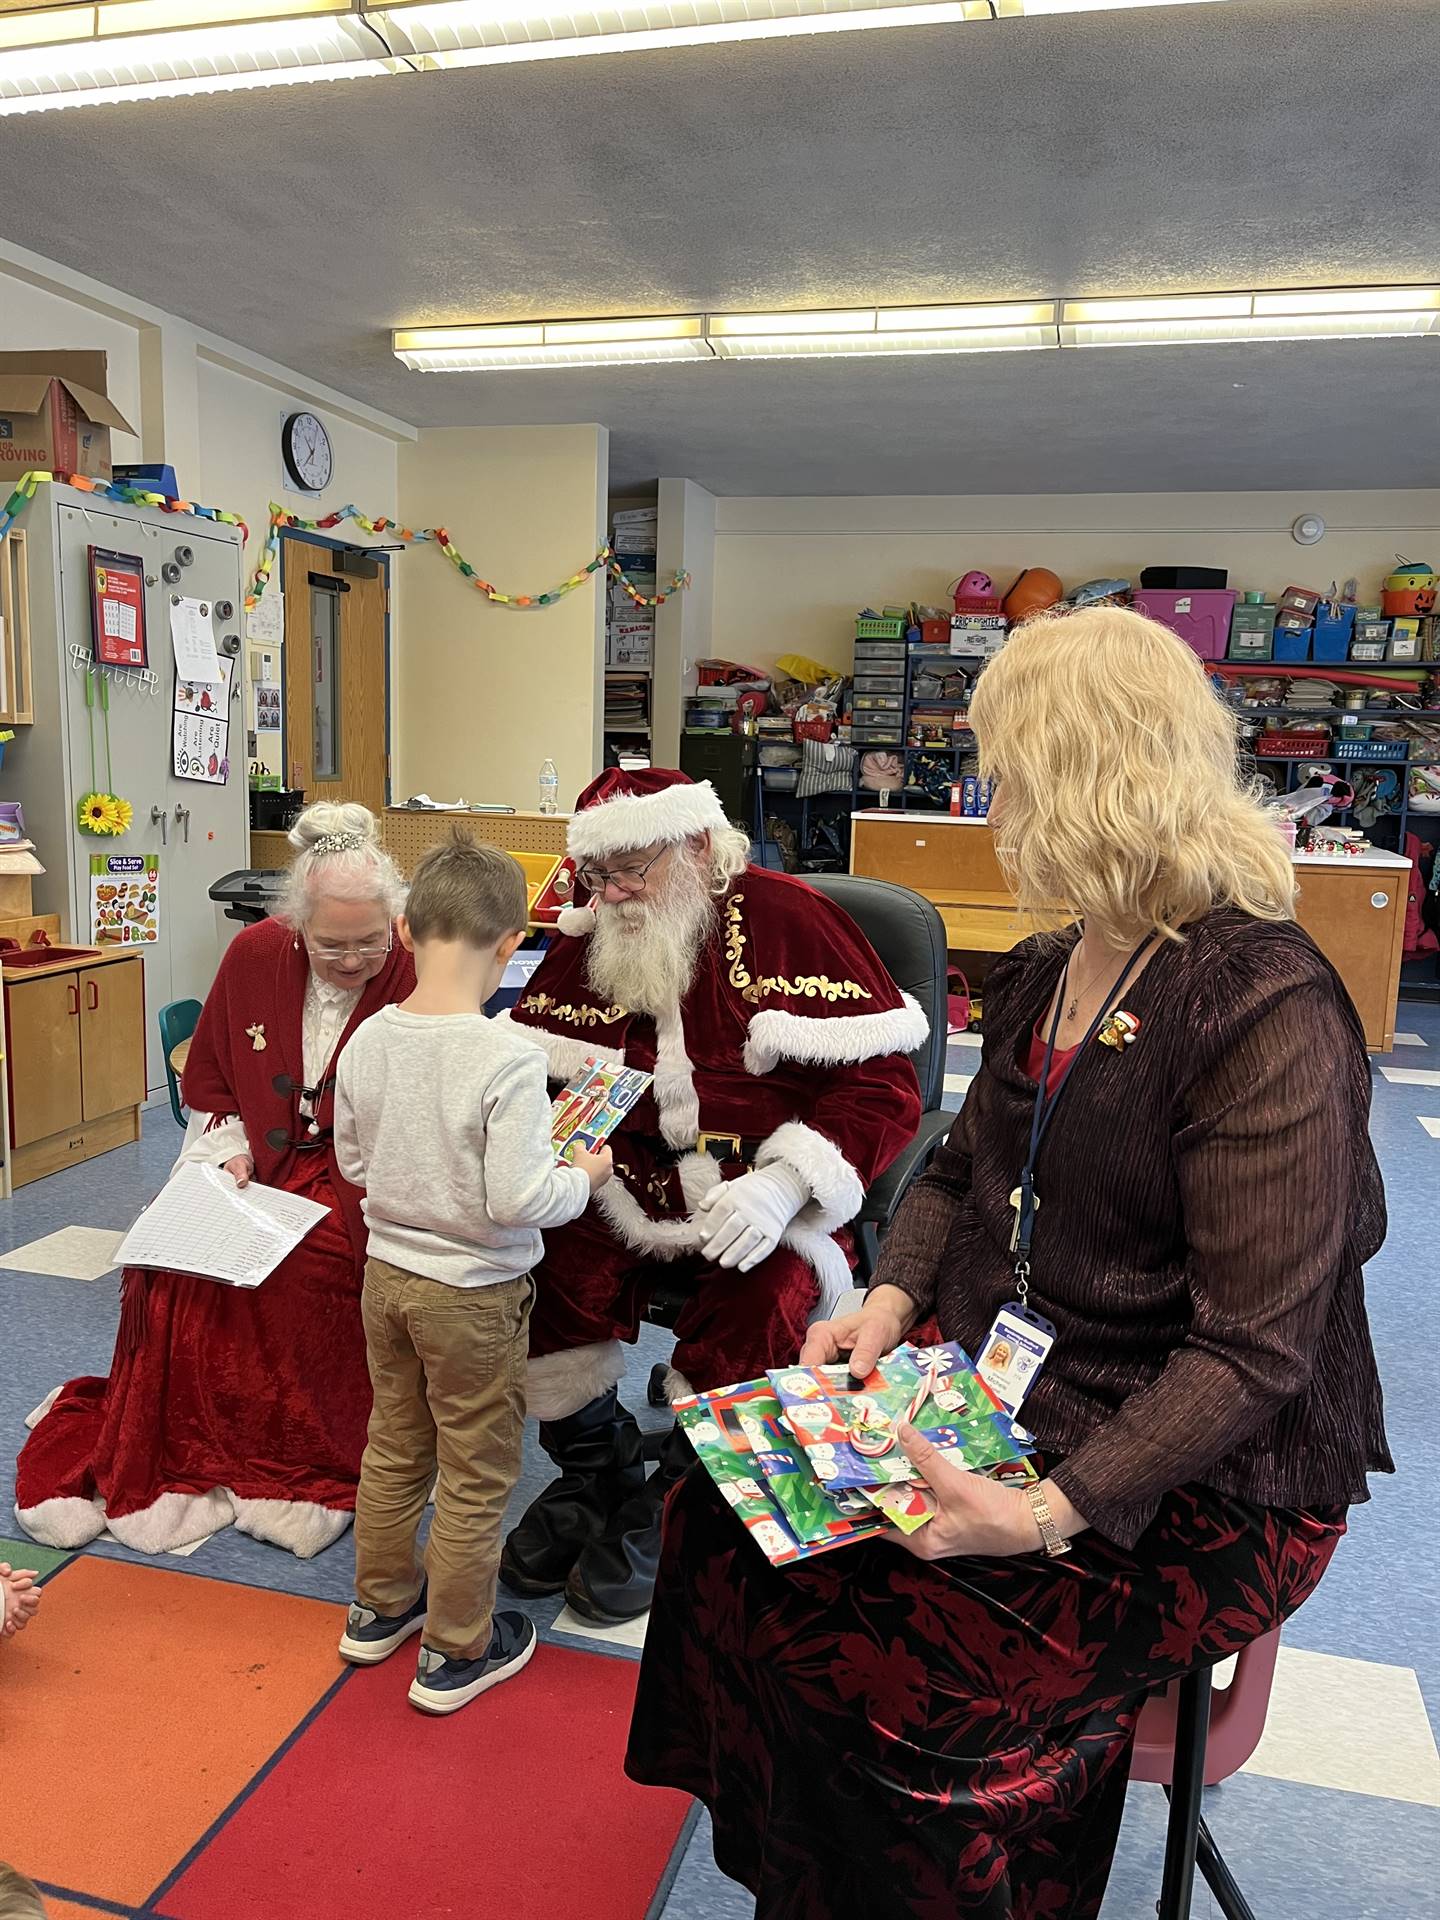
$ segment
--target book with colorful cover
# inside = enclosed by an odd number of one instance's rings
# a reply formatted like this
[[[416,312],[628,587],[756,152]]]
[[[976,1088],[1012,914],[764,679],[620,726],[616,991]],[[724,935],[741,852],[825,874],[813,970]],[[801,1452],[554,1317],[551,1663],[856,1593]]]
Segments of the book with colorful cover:
[[[699,1458],[727,1502],[771,1564],[782,1566],[806,1560],[884,1528],[884,1516],[852,1495],[832,1495],[816,1481],[802,1451],[782,1426],[780,1403],[768,1381],[760,1379],[677,1400],[673,1410]]]
[[[864,1383],[854,1383],[846,1365],[774,1369],[767,1375],[780,1401],[784,1423],[801,1445],[817,1480],[828,1489],[873,1489],[912,1483],[922,1478],[893,1437],[897,1424],[908,1415],[921,1385],[934,1367],[933,1386],[911,1417],[913,1425],[964,1470],[1019,1475],[1030,1448],[1015,1439],[1010,1418],[976,1372],[968,1354],[956,1343],[924,1348],[905,1345],[883,1359]]]
[[[650,1087],[653,1076],[641,1070],[589,1060],[555,1099],[552,1109],[552,1141],[557,1161],[568,1161],[577,1145],[593,1153],[617,1127]]]

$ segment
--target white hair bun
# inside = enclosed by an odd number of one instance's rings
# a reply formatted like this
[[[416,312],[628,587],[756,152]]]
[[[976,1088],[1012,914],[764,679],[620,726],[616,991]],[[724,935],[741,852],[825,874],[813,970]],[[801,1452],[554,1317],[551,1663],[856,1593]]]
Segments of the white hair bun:
[[[379,843],[378,821],[372,811],[360,803],[319,801],[305,808],[288,832],[288,842],[300,854],[307,852],[319,841],[327,839],[343,839],[358,845]]]

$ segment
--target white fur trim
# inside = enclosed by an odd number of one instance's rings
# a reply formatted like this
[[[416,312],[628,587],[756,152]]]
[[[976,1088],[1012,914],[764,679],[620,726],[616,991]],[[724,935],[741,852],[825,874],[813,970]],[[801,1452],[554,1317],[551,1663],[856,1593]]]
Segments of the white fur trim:
[[[651,846],[677,843],[697,835],[725,830],[729,824],[713,785],[705,781],[692,784],[678,784],[647,796],[622,795],[587,809],[571,817],[566,848],[577,864]]]
[[[568,1082],[592,1060],[618,1066],[625,1064],[623,1050],[579,1039],[573,1036],[556,1034],[545,1029],[512,1020],[512,1009],[506,1009],[496,1016],[497,1022],[509,1024],[513,1031],[531,1040],[545,1052],[549,1060],[550,1078]]]
[[[198,1544],[233,1524],[236,1503],[225,1488],[214,1488],[203,1494],[163,1492],[150,1506],[123,1517],[108,1519],[109,1532],[115,1539],[135,1552],[158,1554]]]
[[[702,1239],[702,1224],[691,1218],[653,1219],[647,1215],[619,1175],[597,1191],[592,1203],[617,1239],[628,1248],[660,1260],[673,1260],[699,1251]],[[684,1157],[679,1169],[687,1204],[693,1209],[701,1196],[721,1178],[719,1166],[707,1156],[695,1154]]]
[[[833,1317],[846,1294],[853,1288],[854,1275],[842,1251],[831,1235],[807,1223],[808,1208],[790,1225],[780,1243],[805,1259],[816,1273],[819,1292],[810,1320]]]
[[[241,1500],[230,1495],[235,1514],[234,1523],[237,1531],[292,1552],[299,1559],[311,1559],[336,1542],[353,1522],[353,1512],[329,1508],[314,1502],[268,1499]]]
[[[754,1161],[758,1170],[778,1161],[801,1179],[814,1201],[796,1217],[799,1224],[827,1234],[852,1219],[864,1201],[864,1185],[857,1170],[826,1136],[800,1121],[782,1123],[763,1143]]]
[[[571,905],[560,909],[555,923],[560,933],[572,937],[587,937],[595,930],[596,918],[592,908]]]
[[[103,1503],[74,1497],[56,1497],[29,1508],[14,1507],[15,1517],[25,1534],[45,1546],[61,1550],[75,1550],[88,1544],[104,1532],[107,1522]]]
[[[60,1383],[48,1393],[44,1400],[26,1416],[24,1423],[27,1429],[33,1430],[50,1411],[62,1390],[64,1383]]]
[[[527,1413],[539,1420],[549,1422],[568,1418],[617,1385],[625,1373],[624,1355],[617,1340],[583,1346],[547,1355],[529,1358],[527,1382]]]
[[[668,1403],[673,1406],[678,1402],[694,1398],[696,1390],[683,1374],[672,1366],[666,1367],[663,1384]]]
[[[693,1066],[686,1049],[678,1003],[656,1017],[657,1056],[652,1091],[659,1114],[662,1136],[670,1146],[678,1149],[694,1145],[700,1130],[699,1098],[694,1084]]]
[[[771,1072],[780,1061],[823,1066],[852,1065],[893,1054],[909,1055],[923,1044],[931,1031],[929,1021],[914,997],[904,993],[902,1007],[863,1014],[813,1018],[780,1009],[760,1011],[749,1022],[743,1060],[748,1071],[759,1076]]]

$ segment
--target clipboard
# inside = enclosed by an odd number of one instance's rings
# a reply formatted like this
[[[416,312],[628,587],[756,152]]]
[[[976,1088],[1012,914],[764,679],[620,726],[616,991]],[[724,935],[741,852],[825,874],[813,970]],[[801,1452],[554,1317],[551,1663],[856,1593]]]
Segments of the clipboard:
[[[148,667],[148,643],[146,630],[144,562],[140,557],[91,545],[88,550],[91,597],[93,658],[97,666],[143,669]]]

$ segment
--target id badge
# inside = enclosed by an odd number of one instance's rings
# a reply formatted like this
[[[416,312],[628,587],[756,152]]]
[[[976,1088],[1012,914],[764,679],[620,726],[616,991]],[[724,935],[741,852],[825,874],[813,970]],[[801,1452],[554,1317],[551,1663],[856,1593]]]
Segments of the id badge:
[[[1056,1341],[1056,1327],[1027,1307],[1014,1301],[1001,1307],[983,1344],[976,1371],[1013,1420]]]

